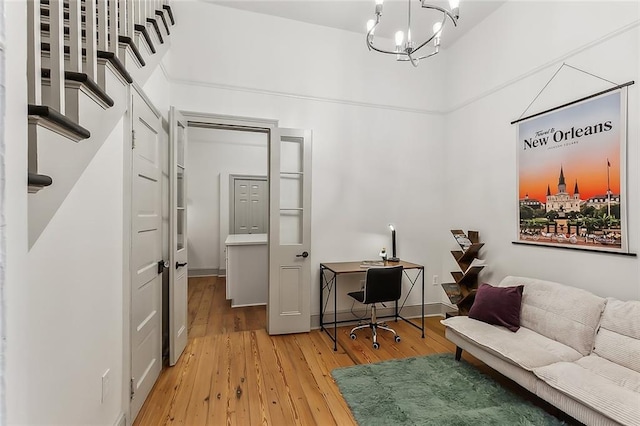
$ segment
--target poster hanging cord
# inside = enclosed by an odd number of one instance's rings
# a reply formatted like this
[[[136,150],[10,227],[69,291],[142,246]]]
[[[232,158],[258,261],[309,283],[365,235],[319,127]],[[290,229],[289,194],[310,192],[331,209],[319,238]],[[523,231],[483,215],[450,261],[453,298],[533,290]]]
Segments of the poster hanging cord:
[[[562,69],[565,66],[593,77],[607,82],[617,87],[617,83],[611,81],[586,71],[570,65],[564,62],[562,64],[547,83],[544,86],[535,97],[527,107],[518,118],[519,121],[533,104],[544,91]]]

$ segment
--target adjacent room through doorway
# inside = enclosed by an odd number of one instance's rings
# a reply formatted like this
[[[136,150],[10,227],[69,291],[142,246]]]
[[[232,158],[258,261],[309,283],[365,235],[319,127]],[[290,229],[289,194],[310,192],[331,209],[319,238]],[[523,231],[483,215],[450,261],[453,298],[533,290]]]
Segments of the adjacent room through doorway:
[[[251,311],[264,311],[267,301],[268,279],[268,158],[268,133],[209,126],[197,126],[189,125],[189,149],[187,155],[189,174],[187,189],[189,207],[188,222],[190,295],[199,295],[204,291],[215,291],[217,303],[225,299],[234,307],[252,307]],[[265,328],[263,313],[258,315],[263,321],[260,327]],[[229,264],[232,269],[232,277],[229,281]],[[200,334],[197,323],[193,333]],[[204,296],[204,304],[212,298]]]

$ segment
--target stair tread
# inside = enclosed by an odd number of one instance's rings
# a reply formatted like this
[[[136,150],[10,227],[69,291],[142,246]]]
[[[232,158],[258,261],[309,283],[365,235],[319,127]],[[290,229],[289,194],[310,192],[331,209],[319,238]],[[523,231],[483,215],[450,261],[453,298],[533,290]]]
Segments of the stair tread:
[[[28,115],[41,117],[50,121],[72,133],[80,140],[90,138],[91,134],[89,130],[88,130],[51,107],[44,105],[36,105],[28,104]]]
[[[108,107],[112,107],[114,103],[113,99],[92,79],[90,78],[88,74],[79,72],[65,71],[65,80],[73,81],[84,84],[87,88],[103,101]],[[42,78],[50,78],[50,69],[42,68]]]

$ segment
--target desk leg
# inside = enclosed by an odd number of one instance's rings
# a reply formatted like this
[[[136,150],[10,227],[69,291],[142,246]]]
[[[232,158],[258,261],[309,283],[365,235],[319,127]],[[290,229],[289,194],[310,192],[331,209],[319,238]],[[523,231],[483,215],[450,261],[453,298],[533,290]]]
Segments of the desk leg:
[[[426,337],[425,336],[425,331],[424,318],[425,314],[424,311],[424,307],[425,279],[424,274],[425,276],[424,268],[421,269],[422,279],[422,284],[421,293],[422,291],[421,298],[421,314],[422,312],[421,318],[422,324],[421,322],[422,328],[422,338]]]
[[[320,312],[320,319],[321,333],[324,329],[323,312],[323,304],[324,282],[324,269],[321,265],[320,270],[320,302],[319,306]]]
[[[337,281],[338,277],[336,273],[334,284],[333,293],[334,291],[334,351],[337,351],[337,292],[338,286]]]

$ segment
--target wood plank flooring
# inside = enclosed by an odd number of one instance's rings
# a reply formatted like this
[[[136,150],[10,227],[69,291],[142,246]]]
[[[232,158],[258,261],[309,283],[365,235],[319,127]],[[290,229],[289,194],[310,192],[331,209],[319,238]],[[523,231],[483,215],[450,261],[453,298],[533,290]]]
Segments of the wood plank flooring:
[[[425,318],[426,336],[423,340],[418,330],[403,322],[389,323],[402,337],[401,343],[395,343],[389,333],[382,332],[379,337],[380,349],[372,349],[370,332],[360,331],[356,341],[349,339],[349,327],[338,328],[338,351],[333,352],[333,343],[326,334],[316,330],[307,333],[269,337],[265,329],[266,311],[264,306],[258,307],[232,308],[225,298],[225,278],[189,278],[189,343],[177,364],[173,368],[165,367],[134,423],[138,426],[157,425],[355,425],[357,425],[330,374],[333,368],[398,358],[455,351],[455,346],[444,338],[444,328],[440,323],[440,317]],[[502,384],[523,395],[553,414],[559,414],[556,410],[465,353],[464,358],[492,376]]]

